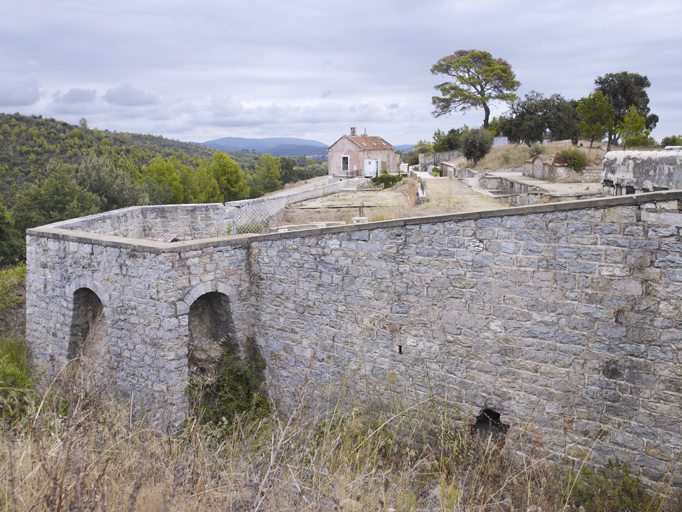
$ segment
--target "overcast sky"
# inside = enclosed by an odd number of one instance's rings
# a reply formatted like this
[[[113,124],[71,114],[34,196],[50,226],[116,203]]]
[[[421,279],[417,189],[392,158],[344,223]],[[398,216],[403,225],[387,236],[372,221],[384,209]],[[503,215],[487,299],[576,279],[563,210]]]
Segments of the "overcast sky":
[[[438,78],[429,69],[440,58],[459,49],[480,49],[508,60],[521,84],[520,95],[532,90],[579,99],[593,91],[595,78],[610,72],[628,71],[647,75],[653,86],[648,90],[651,110],[661,118],[653,137],[682,134],[682,2],[678,0],[554,0],[514,2],[507,0],[446,1],[364,0],[329,1],[317,0],[180,1],[176,0],[24,0],[18,2],[4,1],[0,22],[0,112],[42,115],[74,123],[84,116],[93,128],[163,135],[177,140],[201,142],[227,136],[254,137],[287,136],[315,139],[330,144],[353,126],[397,145],[431,138],[435,129],[482,125],[483,110],[433,118],[431,101]],[[504,113],[506,106],[499,105],[492,114]]]

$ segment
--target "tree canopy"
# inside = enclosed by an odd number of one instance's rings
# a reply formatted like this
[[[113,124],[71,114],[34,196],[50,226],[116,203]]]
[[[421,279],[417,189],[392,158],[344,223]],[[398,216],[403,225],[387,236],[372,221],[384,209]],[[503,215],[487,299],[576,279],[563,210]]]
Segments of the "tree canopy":
[[[534,142],[542,141],[546,130],[550,130],[552,140],[558,140],[571,139],[577,143],[578,131],[577,127],[578,123],[575,113],[574,100],[565,100],[560,94],[555,94],[546,99],[540,92],[532,91],[525,95],[525,99],[513,102],[509,116],[495,120],[496,127],[500,133],[508,137],[512,141],[517,142],[524,141],[529,147]]]
[[[483,127],[487,129],[490,116],[490,103],[496,101],[510,102],[516,99],[515,92],[520,85],[509,63],[502,58],[494,59],[489,52],[477,50],[459,50],[451,55],[441,58],[431,69],[432,74],[452,77],[451,81],[444,82],[435,86],[442,96],[432,96],[434,108],[433,115],[437,117],[450,113],[457,110],[464,111],[474,108],[484,108],[484,118]]]
[[[456,150],[460,148],[460,140],[463,133],[469,129],[465,125],[463,128],[451,129],[446,133],[438,129],[434,132],[432,148],[435,153],[442,153]]]
[[[679,136],[671,135],[673,136],[668,136],[664,137],[661,141],[661,145],[662,147],[671,146],[682,146],[682,135],[677,135]]]
[[[82,216],[98,213],[100,200],[97,196],[79,187],[71,176],[65,173],[63,169],[57,169],[44,182],[34,184],[28,187],[20,194],[13,213],[16,228],[22,233],[25,229]]]
[[[255,173],[252,177],[250,185],[252,191],[260,195],[282,188],[281,177],[281,163],[278,157],[267,154],[261,156]]]
[[[22,237],[19,236],[19,232],[15,229],[12,217],[5,207],[3,198],[0,195],[0,268],[17,263],[21,257],[22,251]]]
[[[644,90],[651,86],[649,79],[643,75],[623,71],[618,73],[609,73],[595,80],[595,90],[602,92],[614,111],[614,126],[609,132],[609,145],[617,142],[618,136],[615,127],[624,120],[631,106],[634,106],[639,115],[645,118],[645,128],[651,130],[655,127],[659,119],[658,115],[650,113],[648,93]]]
[[[646,121],[644,117],[638,113],[634,105],[632,105],[624,116],[624,120],[618,123],[618,126],[616,130],[617,135],[622,138],[625,148],[629,146],[636,146],[645,144],[649,137],[650,131],[645,128]]]
[[[219,151],[214,154],[212,165],[212,170],[222,195],[225,202],[240,200],[245,199],[249,197],[249,189],[244,174],[237,163],[231,158],[224,153]]]
[[[579,129],[581,136],[590,138],[590,149],[595,139],[601,140],[606,134],[612,131],[614,122],[614,112],[612,107],[608,102],[602,91],[596,91],[580,102],[576,108],[576,112],[579,122]]]
[[[106,211],[131,206],[149,204],[149,197],[142,184],[137,181],[127,172],[116,167],[110,159],[90,154],[83,161],[72,173],[77,184],[82,188],[98,196],[101,201],[101,210]]]

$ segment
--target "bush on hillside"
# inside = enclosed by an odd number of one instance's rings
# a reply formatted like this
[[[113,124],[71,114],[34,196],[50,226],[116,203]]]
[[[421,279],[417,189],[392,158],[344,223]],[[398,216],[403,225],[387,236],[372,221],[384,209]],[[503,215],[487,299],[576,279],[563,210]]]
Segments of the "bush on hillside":
[[[466,158],[473,161],[474,165],[477,165],[478,161],[485,157],[491,149],[493,144],[493,138],[485,129],[473,129],[462,134],[460,141],[461,151]]]
[[[533,143],[529,149],[529,154],[531,159],[532,158],[539,155],[544,153],[545,149],[545,147],[540,143]]]

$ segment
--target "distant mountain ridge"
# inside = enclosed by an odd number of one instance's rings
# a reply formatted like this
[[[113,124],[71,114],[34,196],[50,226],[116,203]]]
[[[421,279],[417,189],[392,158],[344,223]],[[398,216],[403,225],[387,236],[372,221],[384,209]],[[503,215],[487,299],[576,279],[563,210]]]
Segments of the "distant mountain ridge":
[[[258,153],[268,153],[277,156],[295,156],[302,154],[307,156],[318,155],[326,155],[328,146],[327,144],[314,140],[285,137],[259,138],[225,137],[201,143],[205,146],[223,151],[254,151]]]

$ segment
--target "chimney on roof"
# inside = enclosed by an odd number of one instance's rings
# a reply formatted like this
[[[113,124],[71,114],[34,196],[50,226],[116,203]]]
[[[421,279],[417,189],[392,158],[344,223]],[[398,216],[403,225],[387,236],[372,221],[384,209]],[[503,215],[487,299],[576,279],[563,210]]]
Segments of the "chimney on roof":
[[[351,127],[350,132],[350,136],[356,136],[357,134],[356,127]]]
[[[366,137],[367,137],[367,133],[365,128],[363,135],[361,136]]]

